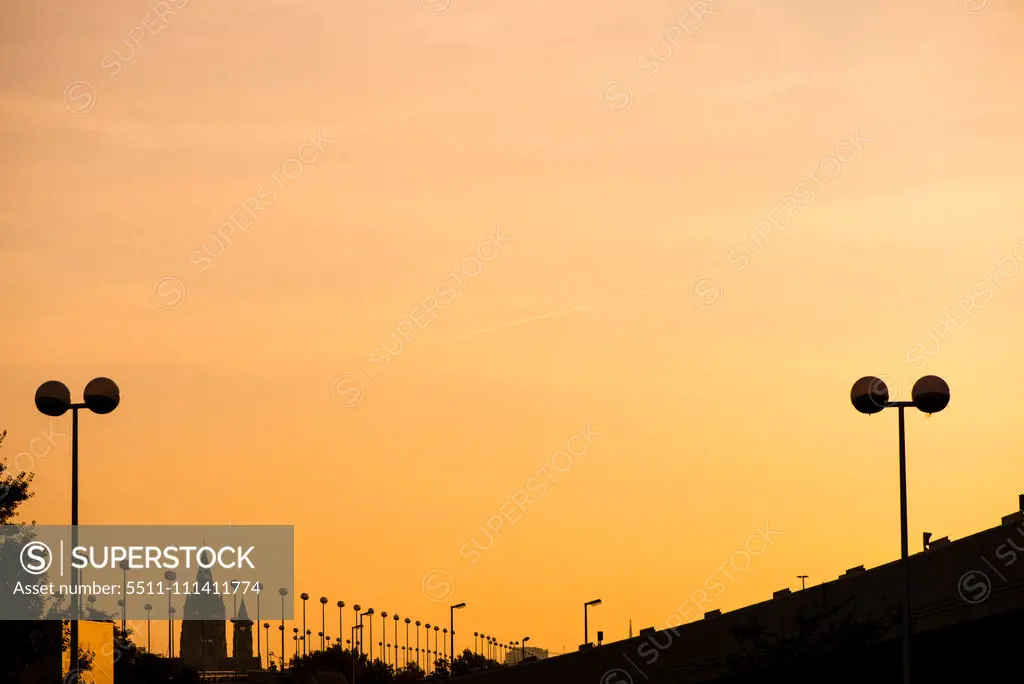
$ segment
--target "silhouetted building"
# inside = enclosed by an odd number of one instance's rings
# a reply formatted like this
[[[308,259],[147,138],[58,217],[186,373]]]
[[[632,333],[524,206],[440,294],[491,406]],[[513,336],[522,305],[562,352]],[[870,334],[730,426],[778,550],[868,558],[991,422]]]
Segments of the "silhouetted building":
[[[180,655],[184,664],[196,670],[222,670],[227,659],[225,609],[222,595],[218,592],[210,570],[200,567],[196,577],[196,581],[186,599],[180,637]]]
[[[246,672],[261,669],[261,664],[258,658],[253,655],[253,640],[252,631],[254,623],[249,618],[243,597],[237,617],[233,622],[233,667],[231,668],[239,672]]]

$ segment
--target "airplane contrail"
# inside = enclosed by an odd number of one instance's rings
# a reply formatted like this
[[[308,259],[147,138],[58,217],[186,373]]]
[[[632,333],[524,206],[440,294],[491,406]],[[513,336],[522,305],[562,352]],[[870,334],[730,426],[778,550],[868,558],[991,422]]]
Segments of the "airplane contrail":
[[[570,308],[532,316],[486,327],[448,338],[442,341],[448,342],[520,325],[538,320],[560,316],[568,313],[586,311],[600,311],[597,309],[582,305],[578,305]]]
[[[520,325],[539,320],[557,317],[575,312],[601,312],[605,310],[599,307],[603,305],[635,298],[658,291],[677,287],[682,284],[690,284],[690,281],[679,281],[631,293],[586,304],[577,305],[572,307],[519,319],[482,328],[441,340],[432,344],[437,344],[454,341]]]

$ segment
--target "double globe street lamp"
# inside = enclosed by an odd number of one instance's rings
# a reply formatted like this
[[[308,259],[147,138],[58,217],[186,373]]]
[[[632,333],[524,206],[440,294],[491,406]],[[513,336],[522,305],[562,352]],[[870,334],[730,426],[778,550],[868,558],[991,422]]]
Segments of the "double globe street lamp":
[[[910,684],[911,662],[910,643],[911,637],[909,551],[906,475],[905,423],[904,408],[914,407],[927,414],[937,413],[945,409],[950,400],[950,391],[946,382],[937,376],[929,375],[919,379],[912,387],[912,401],[890,401],[888,386],[879,378],[872,376],[861,377],[851,388],[851,401],[859,412],[870,415],[891,407],[898,408],[898,423],[901,529],[901,562],[903,573],[902,642],[903,684]]]
[[[51,417],[59,417],[70,409],[72,413],[72,445],[71,522],[72,548],[77,547],[78,542],[78,410],[86,407],[93,412],[101,415],[110,413],[118,406],[120,399],[119,389],[113,381],[103,376],[92,380],[85,387],[82,403],[73,404],[67,386],[58,381],[48,381],[39,386],[35,395],[35,405],[40,412]],[[78,653],[79,639],[78,620],[80,616],[80,599],[76,591],[71,597],[70,650],[72,678],[66,681],[70,684],[78,681]],[[79,583],[79,572],[72,566],[72,584],[76,587]]]

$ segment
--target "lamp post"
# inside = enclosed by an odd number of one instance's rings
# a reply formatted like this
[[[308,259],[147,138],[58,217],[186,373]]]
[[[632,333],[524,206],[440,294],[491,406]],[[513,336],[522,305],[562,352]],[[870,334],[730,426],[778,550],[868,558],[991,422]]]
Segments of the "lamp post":
[[[588,619],[588,608],[591,606],[596,606],[601,604],[601,599],[596,599],[584,603],[584,619],[585,637],[584,644],[589,644]]]
[[[322,606],[322,628],[320,633],[321,637],[321,651],[325,650],[325,642],[323,636],[326,630],[325,623],[325,616],[326,604],[328,603],[328,599],[325,596],[320,597],[320,602]]]
[[[147,616],[146,623],[147,621],[147,647],[146,649],[147,653],[151,653],[151,611],[153,607],[152,604],[146,603],[144,606]]]
[[[360,612],[362,607],[358,604],[354,604],[352,608],[356,615],[356,619],[359,625],[362,623]],[[354,639],[354,633],[353,636],[352,646],[354,650],[358,650],[361,655],[361,651],[362,633],[360,633],[360,639],[358,644]]]
[[[298,627],[293,627],[293,640],[295,644],[295,648],[293,664],[297,659],[299,654],[299,646]]]
[[[522,640],[521,655],[521,663],[525,661],[525,656],[526,642],[530,640],[530,636],[524,636]]]
[[[356,678],[356,660],[357,662],[355,643],[355,634],[356,630],[360,630],[360,638],[362,634],[362,624],[360,623],[353,626],[351,630],[352,636],[351,636],[353,648],[352,651],[352,682],[355,684]],[[358,610],[358,604],[354,607]]]
[[[71,547],[76,548],[78,543],[78,413],[80,408],[87,408],[97,414],[108,414],[118,406],[120,399],[119,389],[113,381],[104,377],[98,377],[89,382],[84,389],[82,403],[73,404],[67,386],[58,381],[46,381],[38,387],[34,399],[37,409],[46,416],[59,417],[71,409],[72,413],[71,536]],[[71,596],[70,646],[70,670],[73,674],[71,679],[67,680],[67,684],[76,684],[79,679],[78,657],[79,641],[78,622],[81,610],[80,596],[76,593]],[[80,582],[80,574],[76,568],[72,567],[71,574],[71,584],[76,587]]]
[[[452,664],[454,665],[455,654],[454,635],[455,634],[454,627],[454,610],[465,608],[467,604],[464,602],[450,606],[450,614],[451,644]],[[454,672],[452,672],[453,676]]]
[[[264,622],[263,624],[264,632],[265,630],[266,641],[268,645],[267,664],[268,669],[270,662],[269,639],[269,634],[270,622]],[[262,654],[260,658],[261,667],[262,669],[263,665]],[[258,624],[257,626],[257,632],[259,632]]]
[[[127,570],[129,566],[129,562],[126,560],[121,560],[119,566],[123,571],[122,600],[122,617],[121,630],[123,636],[126,631],[127,594]]]
[[[172,606],[173,589],[169,586],[168,591],[168,616],[169,623],[168,646],[168,653],[169,657],[173,658],[173,622],[172,615],[173,611]],[[164,573],[164,578],[170,583],[176,581],[176,572],[169,570]]]
[[[398,629],[400,617],[398,614],[393,614],[395,640],[394,641],[394,666],[396,671],[398,670],[399,664],[398,652],[399,648]]]
[[[429,673],[429,663],[430,641],[430,637],[431,627],[430,623],[425,623],[426,648],[424,654],[424,671]]]
[[[259,627],[261,618],[260,615],[260,595],[263,589],[262,583],[256,581],[252,589],[256,592],[257,610],[256,630],[257,641],[257,651],[258,659],[261,669],[263,666],[262,651],[261,646],[260,631]]]
[[[375,614],[373,608],[371,607],[364,613],[360,617],[364,616],[364,615],[369,617],[368,621],[369,629],[369,661],[371,665],[373,660],[372,637],[372,624],[373,620],[372,616]],[[360,624],[362,624],[362,620],[360,620]]]
[[[386,640],[386,636],[387,632],[386,627],[387,624],[386,619],[389,614],[385,611],[381,611],[382,627],[381,642],[382,646]],[[386,664],[386,654],[383,650],[383,646],[382,647],[381,654],[381,658]],[[372,660],[372,654],[371,656],[371,662]]]
[[[796,578],[801,579],[802,587],[801,585],[801,590],[805,590],[806,587],[805,580],[810,576],[806,575],[800,575]]]
[[[406,641],[404,651],[404,667],[408,666],[410,650],[409,649],[409,628],[412,621],[410,618],[406,617],[404,620],[406,627]]]
[[[435,648],[436,646],[436,637],[437,625],[432,626],[429,623],[425,625],[426,627],[426,643],[425,672],[430,673],[434,665],[434,659],[430,656],[436,651],[436,647],[432,652],[430,641],[431,632],[435,631]]]
[[[343,637],[344,632],[343,629],[343,610],[346,604],[343,600],[339,600],[336,604],[339,610],[339,634],[336,644],[337,642],[341,650],[341,640]]]
[[[890,401],[888,388],[880,378],[869,376],[861,377],[851,388],[851,401],[859,412],[871,415],[893,406],[898,409],[901,534],[901,563],[903,571],[902,652],[904,684],[911,684],[911,612],[909,558],[908,519],[906,484],[905,407],[915,407],[928,415],[944,410],[950,401],[950,391],[946,382],[937,376],[929,375],[919,379],[912,387],[912,401]]]
[[[174,620],[174,616],[176,612],[176,608],[172,606],[169,608],[169,612],[170,638],[170,655],[173,660],[174,657],[173,629]]]
[[[309,594],[304,592],[300,596],[302,603],[303,620],[302,627],[302,632],[306,634],[306,603],[309,598]],[[304,641],[303,646],[303,653],[305,654],[307,651],[307,645]]]
[[[442,658],[447,660],[448,642],[448,638],[447,638],[449,630],[448,628],[442,628]]]
[[[421,623],[419,620],[415,621],[416,631],[416,656],[417,666],[420,667],[420,656],[419,635]]]
[[[285,656],[285,614],[285,598],[288,593],[288,589],[283,587],[279,589],[279,594],[281,597],[282,612],[281,621],[281,652],[280,656],[281,664],[281,671],[284,672]]]

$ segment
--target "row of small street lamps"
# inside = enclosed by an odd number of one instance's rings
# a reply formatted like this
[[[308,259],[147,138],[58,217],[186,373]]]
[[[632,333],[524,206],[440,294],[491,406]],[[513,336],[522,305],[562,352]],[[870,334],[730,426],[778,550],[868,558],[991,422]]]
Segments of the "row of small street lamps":
[[[415,664],[428,672],[433,666],[429,656],[441,656],[445,661],[451,655],[453,661],[456,654],[455,643],[454,612],[467,606],[466,602],[450,605],[449,627],[415,621],[408,617],[404,618],[406,643],[403,647],[399,643],[399,628],[402,618],[396,613],[390,615],[394,624],[394,644],[387,641],[388,611],[380,611],[382,638],[378,643],[379,651],[379,660],[398,669],[400,660],[404,660],[403,666],[407,666],[412,660],[412,653],[416,654]],[[373,627],[373,617],[378,614],[372,607],[363,610],[359,603],[351,607],[357,621],[351,628],[350,638],[345,640],[346,647],[351,649],[353,654],[368,655],[370,660],[374,660]],[[473,653],[497,660],[521,642],[500,643],[495,636],[475,631]],[[303,603],[302,630],[294,626],[295,656],[309,655],[312,632],[307,627],[306,605],[311,596],[307,593],[299,595]],[[317,633],[322,651],[330,647],[330,636],[326,634],[326,609],[330,599],[323,596],[319,599],[321,606],[321,631]],[[278,628],[281,633],[281,668],[284,669],[285,622],[283,618]],[[339,634],[344,634],[343,616],[346,605],[345,601],[337,601],[336,605],[339,611]],[[279,588],[283,617],[285,598],[288,594],[287,588]],[[420,646],[420,626],[425,630],[426,648]],[[269,663],[269,621],[262,624],[267,637]],[[415,624],[415,647],[411,646],[410,629]],[[430,647],[430,631],[434,631],[434,646]],[[334,642],[341,648],[341,637],[337,637]],[[364,630],[369,633],[365,641],[363,636]],[[522,641],[523,645],[531,638],[527,636]]]
[[[450,606],[450,627],[445,628],[405,617],[406,645],[400,647],[398,630],[401,619],[397,613],[391,615],[394,622],[395,638],[394,645],[384,638],[378,642],[380,660],[397,668],[400,658],[406,666],[412,659],[411,654],[416,653],[416,664],[426,670],[433,666],[428,656],[433,655],[447,659],[449,642],[453,659],[455,654],[454,610],[466,607],[465,602]],[[361,655],[365,653],[364,646],[368,643],[370,661],[374,656],[372,637],[372,618],[377,612],[371,607],[364,612],[359,604],[352,606],[359,621],[351,629],[352,635],[344,644]],[[518,642],[501,643],[495,636],[474,632],[474,653],[497,660]],[[301,631],[297,626],[292,629],[296,658],[316,651],[311,646],[313,633],[307,628],[306,603],[310,597],[306,592],[299,596],[303,603],[303,625]],[[329,601],[326,597],[320,597],[322,612],[321,630],[316,635],[320,641],[320,650],[328,650],[332,638],[326,631],[326,608]],[[175,609],[169,598],[168,639],[168,655],[174,657],[173,634]],[[283,617],[278,628],[281,634],[280,667],[284,668],[285,639],[286,635],[285,621]],[[270,661],[270,622],[263,622],[262,626],[266,637],[268,665]],[[339,632],[344,635],[343,618],[346,602],[338,601],[336,605],[339,610]],[[143,607],[147,612],[147,650],[150,650],[150,612],[154,606],[148,603]],[[264,587],[257,582],[255,587],[257,594],[257,614],[256,625],[260,623],[260,593]],[[356,637],[355,632],[362,634],[364,617],[368,618],[366,625],[369,633],[368,642]],[[416,648],[410,645],[409,629],[414,623],[416,627]],[[257,656],[263,663],[263,653],[259,631],[257,627]],[[427,647],[421,649],[419,628],[425,626]],[[388,613],[381,610],[382,630],[386,635]],[[285,609],[286,588],[280,588],[279,593],[282,599],[282,617]],[[169,581],[176,579],[174,571],[168,571],[164,576]],[[430,648],[430,629],[434,630],[434,648]],[[341,636],[334,640],[340,649]],[[118,605],[123,607],[124,603],[119,600]],[[89,596],[91,602],[96,598]],[[528,636],[522,642],[530,640]],[[399,657],[400,650],[404,658]]]

